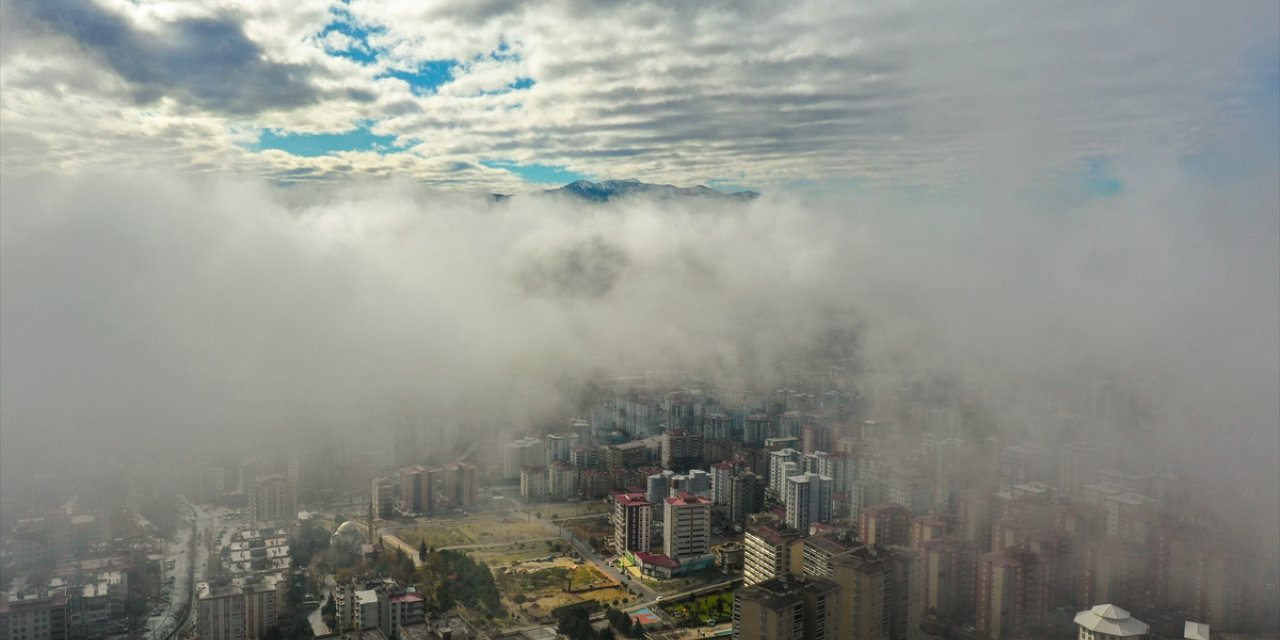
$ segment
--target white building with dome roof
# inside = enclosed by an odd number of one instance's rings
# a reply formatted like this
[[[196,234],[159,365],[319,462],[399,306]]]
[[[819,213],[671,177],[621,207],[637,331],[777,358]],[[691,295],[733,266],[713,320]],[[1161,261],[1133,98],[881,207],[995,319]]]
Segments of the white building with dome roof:
[[[1146,639],[1150,626],[1131,616],[1125,609],[1109,604],[1101,604],[1076,614],[1074,621],[1079,627],[1078,640],[1097,640]]]
[[[364,534],[357,523],[351,520],[342,523],[331,536],[331,545],[359,552],[362,544],[366,542]]]

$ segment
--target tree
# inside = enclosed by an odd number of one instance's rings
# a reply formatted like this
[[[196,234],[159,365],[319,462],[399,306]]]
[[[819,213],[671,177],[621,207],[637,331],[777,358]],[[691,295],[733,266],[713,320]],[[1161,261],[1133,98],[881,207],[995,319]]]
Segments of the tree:
[[[426,558],[428,553],[428,549],[424,538],[420,543],[418,551],[418,556],[420,561],[424,561]]]

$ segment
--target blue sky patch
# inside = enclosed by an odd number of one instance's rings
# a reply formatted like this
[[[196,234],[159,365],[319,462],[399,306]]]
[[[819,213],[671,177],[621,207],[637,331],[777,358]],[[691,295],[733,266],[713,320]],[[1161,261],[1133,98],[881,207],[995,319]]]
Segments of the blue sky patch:
[[[454,68],[457,64],[457,60],[435,60],[422,63],[415,71],[395,70],[388,70],[380,77],[392,77],[400,79],[408,83],[412,91],[417,95],[434,93],[439,87],[452,81]]]
[[[329,55],[347,58],[366,65],[374,63],[378,57],[378,53],[368,42],[369,35],[384,31],[381,27],[370,28],[356,24],[355,20],[346,9],[334,7],[330,9],[331,19],[320,32],[319,37],[323,38],[329,34],[335,32],[345,35],[352,39],[355,43],[351,48],[343,50],[328,50]]]
[[[530,164],[524,165],[512,161],[500,160],[483,160],[479,163],[486,167],[506,170],[518,176],[526,182],[541,184],[563,184],[582,179],[589,179],[589,176],[576,172],[568,170],[561,166],[538,164]]]
[[[278,149],[299,157],[318,157],[346,151],[370,151],[385,154],[404,150],[395,144],[395,136],[373,134],[369,128],[371,123],[365,122],[353,130],[340,133],[309,134],[267,129],[263,130],[257,144],[249,148],[254,151]]]
[[[1106,198],[1117,196],[1124,192],[1124,185],[1114,174],[1109,160],[1095,157],[1086,159],[1084,170],[1077,175],[1080,187],[1087,196]]]

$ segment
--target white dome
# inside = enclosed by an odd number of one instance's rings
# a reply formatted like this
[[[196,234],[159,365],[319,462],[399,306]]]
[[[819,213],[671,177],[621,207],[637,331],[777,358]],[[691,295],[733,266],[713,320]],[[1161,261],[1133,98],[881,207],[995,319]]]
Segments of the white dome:
[[[359,527],[354,521],[347,521],[340,525],[334,535],[361,535]]]

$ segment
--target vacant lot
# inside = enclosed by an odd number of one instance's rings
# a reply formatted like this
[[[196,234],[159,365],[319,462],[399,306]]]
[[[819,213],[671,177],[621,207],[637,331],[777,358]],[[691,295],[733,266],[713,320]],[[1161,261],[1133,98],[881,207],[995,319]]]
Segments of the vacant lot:
[[[607,513],[610,509],[609,505],[598,501],[569,503],[551,503],[531,504],[525,505],[524,510],[530,513],[540,513],[542,518],[550,520],[583,516],[597,514]]]
[[[614,531],[608,515],[602,515],[598,517],[576,519],[561,523],[564,528],[572,531],[575,536],[584,541],[611,536]]]
[[[533,560],[510,560],[503,564],[491,564],[504,605],[512,615],[510,622],[514,626],[551,620],[551,611],[562,606],[593,599],[607,606],[631,599],[629,592],[589,564],[579,564],[556,553],[549,560],[544,548],[543,555]]]
[[[508,543],[545,537],[549,534],[543,526],[520,518],[503,517],[499,518],[445,520],[424,519],[417,521],[415,525],[403,525],[395,529],[395,534],[415,547],[424,539],[432,548]]]

